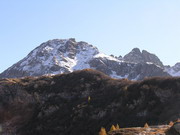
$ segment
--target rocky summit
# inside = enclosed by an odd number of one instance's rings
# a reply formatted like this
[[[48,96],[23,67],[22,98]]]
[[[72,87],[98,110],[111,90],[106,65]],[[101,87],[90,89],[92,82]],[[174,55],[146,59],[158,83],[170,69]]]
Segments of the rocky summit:
[[[141,52],[139,48],[134,48],[131,52],[124,56],[124,60],[127,61],[137,63],[144,63],[142,62],[146,63],[146,62],[150,64],[150,63],[153,64],[154,64],[163,68],[164,67],[163,64],[158,57],[154,54],[152,54],[148,52],[145,50],[144,50]]]
[[[137,48],[135,48],[129,53],[123,57],[115,57],[112,55],[110,56],[100,52],[96,47],[87,43],[82,41],[78,42],[73,38],[68,39],[54,39],[43,43],[39,46],[33,50],[24,58],[0,74],[0,78],[13,78],[29,76],[53,75],[57,74],[68,73],[78,70],[87,69],[87,68],[94,69],[102,72],[111,77],[116,78],[127,78],[131,80],[141,80],[147,77],[162,76],[167,76],[174,75],[178,76],[180,69],[176,70],[170,67],[169,68],[165,68],[162,63],[157,56],[148,52],[144,50],[142,52]]]
[[[152,127],[151,129],[141,129],[142,132],[136,128],[130,129],[120,129],[126,127],[143,127],[145,123],[152,125],[166,124],[173,120],[179,119],[180,113],[180,78],[174,78],[170,77],[162,78],[149,78],[142,81],[132,81],[125,79],[113,79],[101,72],[89,69],[78,71],[71,73],[53,76],[31,77],[26,77],[19,79],[16,78],[12,79],[0,79],[0,134],[3,135],[77,135],[97,135],[102,126],[108,131],[112,125],[119,124],[120,128],[119,132],[115,135],[117,135],[126,131],[134,131],[132,135],[138,133],[141,135],[145,132],[152,133],[156,131],[159,133],[160,131]],[[178,129],[175,125],[170,133]],[[164,128],[161,129],[164,133]],[[115,132],[108,132],[113,134]]]

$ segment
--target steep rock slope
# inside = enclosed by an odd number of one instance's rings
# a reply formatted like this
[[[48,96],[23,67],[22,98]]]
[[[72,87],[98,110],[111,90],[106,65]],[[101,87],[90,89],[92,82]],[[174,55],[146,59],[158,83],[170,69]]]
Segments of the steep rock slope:
[[[177,63],[173,66],[172,67],[168,66],[165,68],[165,71],[171,75],[172,76],[180,76],[180,63],[179,62]]]
[[[85,42],[77,42],[72,38],[70,39],[58,39],[50,40],[42,44],[29,53],[26,57],[9,68],[0,74],[0,78],[11,78],[29,76],[39,76],[49,74],[54,74],[69,73],[78,70],[89,68],[98,70],[114,78],[127,78],[133,80],[140,80],[146,77],[159,76],[169,76],[169,74],[165,72],[161,66],[160,62],[154,55],[152,55],[145,51],[141,54],[139,50],[135,49],[128,55],[123,58],[127,61],[110,56],[104,54],[99,52],[97,48]],[[131,59],[127,59],[132,52],[132,58],[136,58],[136,60]],[[152,63],[145,63],[142,59],[143,57],[147,61]],[[137,57],[141,57],[137,59],[135,56],[138,51]]]
[[[51,74],[66,73],[71,72],[75,70],[81,69],[88,68],[90,67],[88,63],[89,60],[95,55],[99,53],[98,49],[84,42],[75,42],[75,39],[64,40],[54,39],[55,40],[50,40],[47,42],[43,43],[28,54],[29,55],[8,69],[3,73],[2,72],[2,76],[9,77],[13,77],[34,76],[38,76],[46,74]]]
[[[105,75],[100,72],[88,69],[90,70],[77,71],[69,74],[65,74],[54,76],[48,76],[36,78],[30,77],[22,79],[4,79],[0,80],[0,125],[2,129],[1,134],[4,135],[41,135],[39,134],[47,135],[51,134],[52,135],[91,135],[97,134],[102,126],[110,130],[111,124],[118,124],[122,127],[133,126],[142,126],[147,122],[151,125],[156,125],[160,123],[164,124],[169,122],[171,120],[176,120],[180,115],[180,110],[178,109],[180,105],[180,78],[153,78],[142,81],[129,81],[126,79],[120,80],[111,78]]]
[[[124,58],[123,58],[125,61],[137,63],[149,63],[154,64],[163,68],[163,64],[158,57],[154,54],[152,54],[148,52],[145,50],[144,50],[141,52],[139,48],[134,48],[131,52],[124,56]]]

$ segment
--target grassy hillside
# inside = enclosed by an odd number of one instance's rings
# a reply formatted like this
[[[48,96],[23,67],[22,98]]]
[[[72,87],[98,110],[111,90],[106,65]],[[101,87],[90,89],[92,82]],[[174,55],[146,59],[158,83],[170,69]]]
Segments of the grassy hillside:
[[[109,130],[112,124],[118,124],[122,127],[132,127],[143,126],[147,122],[151,125],[164,124],[169,123],[169,121],[177,119],[180,113],[179,107],[180,105],[180,78],[151,78],[140,81],[130,81],[126,79],[119,80],[110,78],[102,73],[94,70],[86,69],[87,70],[78,71],[68,74],[52,76],[45,76],[37,78],[29,77],[18,79],[4,79],[0,80],[0,125],[2,125],[2,133],[5,134],[5,133],[21,135],[41,135],[39,134],[48,135],[93,135],[98,134],[101,127],[104,127]]]

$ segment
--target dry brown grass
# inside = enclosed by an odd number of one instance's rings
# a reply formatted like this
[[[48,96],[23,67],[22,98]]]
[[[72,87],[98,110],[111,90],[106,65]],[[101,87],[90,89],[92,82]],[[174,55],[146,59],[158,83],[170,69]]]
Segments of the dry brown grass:
[[[109,135],[141,135],[139,134],[143,135],[141,134],[146,135],[165,135],[165,132],[171,127],[168,125],[163,125],[165,126],[155,127],[151,127],[147,128],[143,127],[139,127],[125,128],[120,128],[119,130],[111,131],[107,134]]]

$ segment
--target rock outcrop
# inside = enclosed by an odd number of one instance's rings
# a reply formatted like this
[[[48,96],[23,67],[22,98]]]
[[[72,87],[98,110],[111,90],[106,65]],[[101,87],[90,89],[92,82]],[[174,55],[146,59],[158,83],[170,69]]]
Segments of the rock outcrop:
[[[124,56],[124,60],[129,62],[140,63],[149,63],[154,64],[163,68],[163,64],[158,57],[154,54],[152,54],[148,52],[145,50],[144,50],[141,52],[139,48],[134,48],[131,52]]]
[[[165,71],[171,75],[172,76],[180,76],[180,62],[176,63],[174,66],[170,67],[172,66],[167,66],[165,67]]]

